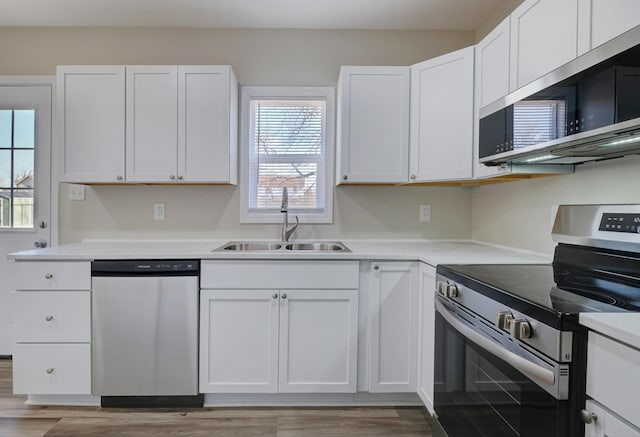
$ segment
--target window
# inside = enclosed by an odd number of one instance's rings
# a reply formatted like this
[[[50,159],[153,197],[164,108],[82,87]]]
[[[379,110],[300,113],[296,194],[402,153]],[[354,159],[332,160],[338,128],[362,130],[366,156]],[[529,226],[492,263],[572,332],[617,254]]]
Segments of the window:
[[[34,225],[34,158],[35,136],[35,111],[31,109],[0,109],[0,229],[33,229]]]
[[[244,87],[242,105],[241,178],[241,221],[245,223],[279,223],[282,219],[280,210],[283,187],[288,187],[289,215],[298,215],[303,223],[328,223],[332,222],[334,109],[334,89],[329,87],[300,88],[296,87]]]

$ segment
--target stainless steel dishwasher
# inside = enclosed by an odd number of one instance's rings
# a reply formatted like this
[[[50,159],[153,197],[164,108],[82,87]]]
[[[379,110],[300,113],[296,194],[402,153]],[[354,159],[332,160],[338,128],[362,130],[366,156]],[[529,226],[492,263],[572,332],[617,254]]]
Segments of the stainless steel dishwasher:
[[[198,326],[199,260],[116,260],[112,261],[93,261],[92,266],[92,394],[101,396],[102,406],[201,406],[203,397],[198,395]]]

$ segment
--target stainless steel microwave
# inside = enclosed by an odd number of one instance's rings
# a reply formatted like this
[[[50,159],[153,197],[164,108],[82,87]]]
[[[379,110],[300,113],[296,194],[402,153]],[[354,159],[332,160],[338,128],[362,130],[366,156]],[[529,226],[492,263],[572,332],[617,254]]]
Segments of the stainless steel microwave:
[[[506,162],[514,164],[550,163],[559,164],[570,164],[640,153],[640,25],[615,39],[593,50],[507,96],[481,109],[479,128],[479,162],[489,165],[497,165]]]

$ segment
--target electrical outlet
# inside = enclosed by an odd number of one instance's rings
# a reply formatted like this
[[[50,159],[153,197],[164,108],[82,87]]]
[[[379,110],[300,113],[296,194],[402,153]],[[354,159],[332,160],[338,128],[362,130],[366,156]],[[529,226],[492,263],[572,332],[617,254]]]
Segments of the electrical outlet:
[[[165,218],[165,204],[163,203],[154,203],[153,208],[153,216],[154,220],[164,220]]]
[[[84,201],[85,199],[85,187],[84,185],[74,184],[70,184],[69,186],[69,190],[68,197],[69,195],[69,200],[76,201]]]
[[[430,222],[431,218],[431,205],[427,204],[421,204],[419,208],[419,220],[422,222]]]

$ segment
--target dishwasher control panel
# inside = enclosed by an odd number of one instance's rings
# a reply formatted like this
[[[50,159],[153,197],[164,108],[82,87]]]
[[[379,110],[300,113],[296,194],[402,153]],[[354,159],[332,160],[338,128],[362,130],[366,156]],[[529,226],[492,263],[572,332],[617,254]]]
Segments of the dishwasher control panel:
[[[199,274],[200,260],[97,260],[92,263],[92,276],[111,276],[115,275],[122,276],[122,274],[135,276],[144,275],[153,275],[190,276]]]

